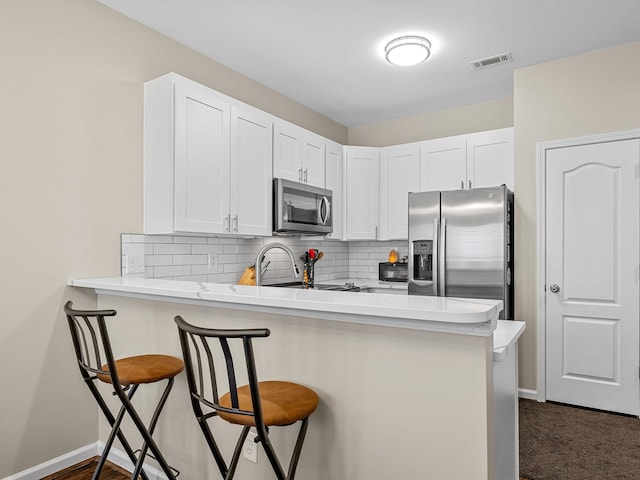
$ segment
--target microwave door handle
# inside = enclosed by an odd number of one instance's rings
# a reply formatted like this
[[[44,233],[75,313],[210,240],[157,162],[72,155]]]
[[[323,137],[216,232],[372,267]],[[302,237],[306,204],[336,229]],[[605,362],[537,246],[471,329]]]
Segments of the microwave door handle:
[[[320,218],[322,225],[326,225],[330,217],[330,203],[327,197],[323,196],[320,203]],[[322,215],[323,211],[326,212],[324,216]]]
[[[432,262],[431,269],[432,267],[433,288],[433,292],[434,296],[438,296],[439,280],[438,267],[439,249],[440,222],[438,218],[434,218],[433,225],[433,235]]]
[[[440,290],[439,296],[446,296],[446,218],[443,217],[442,220],[440,232],[440,249],[438,253],[439,266]]]

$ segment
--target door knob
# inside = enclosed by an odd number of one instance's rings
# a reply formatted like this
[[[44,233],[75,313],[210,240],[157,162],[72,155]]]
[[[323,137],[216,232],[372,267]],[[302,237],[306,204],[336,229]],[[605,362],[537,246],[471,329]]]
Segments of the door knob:
[[[560,287],[556,284],[551,284],[549,288],[552,293],[558,293],[560,291]]]

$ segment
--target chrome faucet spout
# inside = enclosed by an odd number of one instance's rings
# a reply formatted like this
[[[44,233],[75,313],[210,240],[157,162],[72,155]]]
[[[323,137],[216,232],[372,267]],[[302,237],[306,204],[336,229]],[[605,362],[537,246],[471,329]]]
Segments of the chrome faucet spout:
[[[294,254],[290,248],[284,244],[279,242],[274,242],[266,245],[258,252],[255,263],[256,267],[255,268],[256,286],[260,286],[262,282],[262,270],[261,266],[265,256],[268,251],[274,248],[279,248],[288,254],[291,261],[293,273],[295,278],[299,278],[300,273],[298,267],[296,263]]]

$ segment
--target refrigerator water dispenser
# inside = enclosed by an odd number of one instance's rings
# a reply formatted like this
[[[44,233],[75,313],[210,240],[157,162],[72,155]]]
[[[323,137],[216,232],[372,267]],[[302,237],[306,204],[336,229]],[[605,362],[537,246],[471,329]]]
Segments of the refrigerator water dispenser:
[[[433,240],[418,240],[413,242],[413,280],[424,281],[433,281]]]

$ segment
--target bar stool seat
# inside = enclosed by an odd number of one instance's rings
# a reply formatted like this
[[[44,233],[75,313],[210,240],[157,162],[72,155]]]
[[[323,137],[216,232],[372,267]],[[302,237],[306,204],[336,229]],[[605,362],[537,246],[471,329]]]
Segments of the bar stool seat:
[[[72,337],[78,365],[86,384],[112,428],[93,476],[92,480],[99,479],[106,459],[116,438],[120,441],[128,457],[134,465],[131,480],[137,480],[140,476],[144,480],[150,480],[143,468],[145,458],[147,454],[155,459],[168,479],[175,480],[178,472],[169,466],[152,436],[161,412],[172,388],[175,378],[184,368],[184,363],[181,359],[167,355],[147,354],[115,359],[108,333],[106,318],[116,316],[116,310],[78,310],[74,308],[70,300],[64,307]],[[139,386],[166,380],[166,384],[147,425],[142,420],[133,405],[132,400]],[[126,413],[132,420],[143,439],[143,444],[139,450],[133,450],[120,427]],[[96,380],[112,385],[114,394],[121,401],[121,407],[115,416],[97,387]]]
[[[183,361],[175,357],[157,354],[149,354],[145,355],[133,356],[115,360],[115,364],[118,375],[118,379],[123,386],[134,384],[146,384],[156,382],[174,377],[184,369],[184,365]],[[98,373],[97,376],[99,380],[105,383],[112,383],[112,377],[107,373]],[[108,364],[101,365],[101,370],[105,372],[109,372],[109,368]]]
[[[281,381],[263,381],[258,383],[261,401],[263,421],[266,426],[282,426],[289,425],[308,417],[316,410],[318,403],[318,395],[312,390],[300,384]],[[228,413],[221,410],[217,413],[219,417],[231,423],[235,424],[255,427],[255,416],[251,416]],[[237,388],[238,398],[238,409],[253,412],[252,400],[249,385]],[[225,393],[220,399],[220,406],[232,409],[231,393]]]

